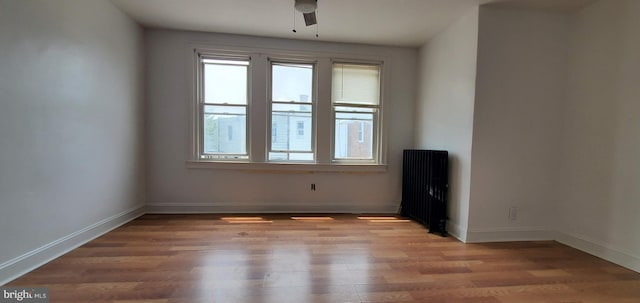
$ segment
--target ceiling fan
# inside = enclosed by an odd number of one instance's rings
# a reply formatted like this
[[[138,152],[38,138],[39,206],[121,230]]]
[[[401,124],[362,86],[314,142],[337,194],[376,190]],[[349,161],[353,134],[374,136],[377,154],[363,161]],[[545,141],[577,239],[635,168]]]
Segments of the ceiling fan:
[[[317,0],[294,0],[294,9],[302,13],[304,18],[305,24],[307,26],[309,26],[317,24],[316,12],[317,8]]]

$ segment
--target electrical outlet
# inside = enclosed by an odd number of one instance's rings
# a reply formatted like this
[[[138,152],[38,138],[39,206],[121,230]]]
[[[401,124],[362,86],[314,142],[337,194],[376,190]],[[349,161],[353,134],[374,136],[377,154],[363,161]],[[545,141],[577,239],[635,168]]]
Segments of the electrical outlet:
[[[517,207],[510,207],[509,210],[509,220],[513,221],[517,220],[517,211],[518,211]]]
[[[313,183],[311,185],[311,191],[315,191],[316,189],[316,185],[317,184]]]

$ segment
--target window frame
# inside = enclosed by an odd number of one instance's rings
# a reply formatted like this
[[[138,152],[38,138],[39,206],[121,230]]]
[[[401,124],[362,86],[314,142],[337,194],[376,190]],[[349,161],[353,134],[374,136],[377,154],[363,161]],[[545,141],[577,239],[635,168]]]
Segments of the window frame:
[[[247,55],[216,53],[215,54],[207,53],[194,49],[195,65],[195,100],[196,112],[195,117],[197,125],[196,129],[195,156],[198,161],[214,161],[219,162],[246,161],[252,161],[250,149],[251,125],[250,117],[251,107],[251,70],[252,66],[251,57]],[[204,118],[206,106],[215,106],[244,107],[245,111],[245,154],[228,154],[224,153],[214,154],[205,153],[204,148]],[[211,103],[207,103],[205,99],[204,69],[206,64],[203,60],[239,61],[246,62],[247,97],[246,104]]]
[[[187,150],[185,164],[188,169],[213,169],[264,172],[293,172],[382,173],[387,171],[387,151],[388,131],[384,119],[384,109],[385,87],[388,83],[387,74],[382,72],[380,78],[380,110],[378,116],[378,137],[376,161],[332,161],[334,148],[334,123],[331,91],[333,62],[372,64],[383,64],[392,59],[387,55],[366,55],[351,53],[340,53],[302,49],[283,49],[265,48],[234,45],[217,45],[196,42],[187,44],[184,55],[189,67],[189,85],[187,106],[190,119],[188,135],[190,146]],[[199,55],[225,59],[249,59],[248,74],[248,98],[246,115],[246,144],[248,159],[202,159],[199,152],[203,146],[202,136],[203,130],[202,125],[203,115],[198,101],[199,85]],[[271,97],[267,92],[271,87],[269,60],[296,63],[315,63],[314,72],[314,90],[315,99],[313,111],[313,138],[314,161],[306,162],[282,162],[268,161],[268,152],[272,138],[269,102]]]
[[[372,66],[377,66],[379,74],[378,93],[378,105],[370,105],[358,103],[338,102],[334,102],[332,94],[330,104],[331,108],[331,123],[332,127],[331,138],[331,162],[338,164],[353,164],[357,165],[376,164],[380,164],[385,163],[385,153],[383,152],[386,135],[383,129],[382,117],[383,113],[384,96],[383,92],[384,82],[384,61],[372,61],[350,60],[343,59],[339,60],[332,60],[331,65],[332,76],[331,77],[331,86],[333,83],[333,68],[335,64]],[[373,109],[371,141],[372,140],[372,158],[336,158],[336,131],[335,127],[337,119],[337,113],[344,112],[336,109],[341,107],[344,108],[354,108]]]
[[[317,121],[318,87],[317,83],[318,79],[318,71],[317,60],[304,58],[280,57],[269,57],[267,60],[267,94],[266,103],[268,133],[272,134],[273,122],[273,104],[290,104],[311,105],[311,140],[310,145],[312,160],[270,160],[269,153],[308,153],[305,151],[297,151],[293,150],[285,151],[272,150],[273,139],[272,135],[268,137],[265,146],[265,162],[272,163],[307,163],[312,164],[317,163],[318,158],[317,151]],[[283,65],[312,65],[312,90],[310,98],[311,102],[277,101],[273,101],[273,66],[278,64]]]

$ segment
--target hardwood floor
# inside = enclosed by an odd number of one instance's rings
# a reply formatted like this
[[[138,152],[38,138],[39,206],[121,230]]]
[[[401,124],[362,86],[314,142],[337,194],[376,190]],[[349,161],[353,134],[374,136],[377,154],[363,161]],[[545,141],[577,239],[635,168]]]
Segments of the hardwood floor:
[[[554,242],[522,242],[479,244],[464,244],[450,237],[445,238],[430,234],[419,224],[399,218],[359,217],[352,215],[335,215],[311,218],[280,215],[249,216],[185,215],[145,215],[71,252],[12,282],[7,285],[49,287],[51,302],[340,302],[467,302],[480,303],[513,302],[521,303],[536,302],[640,302],[640,274]]]

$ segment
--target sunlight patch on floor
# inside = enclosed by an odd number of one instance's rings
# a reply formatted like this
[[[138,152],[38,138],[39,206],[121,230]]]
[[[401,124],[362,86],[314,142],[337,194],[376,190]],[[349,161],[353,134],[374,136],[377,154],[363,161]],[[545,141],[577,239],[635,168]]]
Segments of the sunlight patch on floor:
[[[361,220],[366,220],[372,223],[395,223],[410,222],[410,220],[403,219],[392,216],[358,216],[357,218]]]
[[[266,220],[262,217],[224,217],[220,219],[227,222],[227,223],[238,224],[257,224],[272,223],[274,222],[270,220]]]

